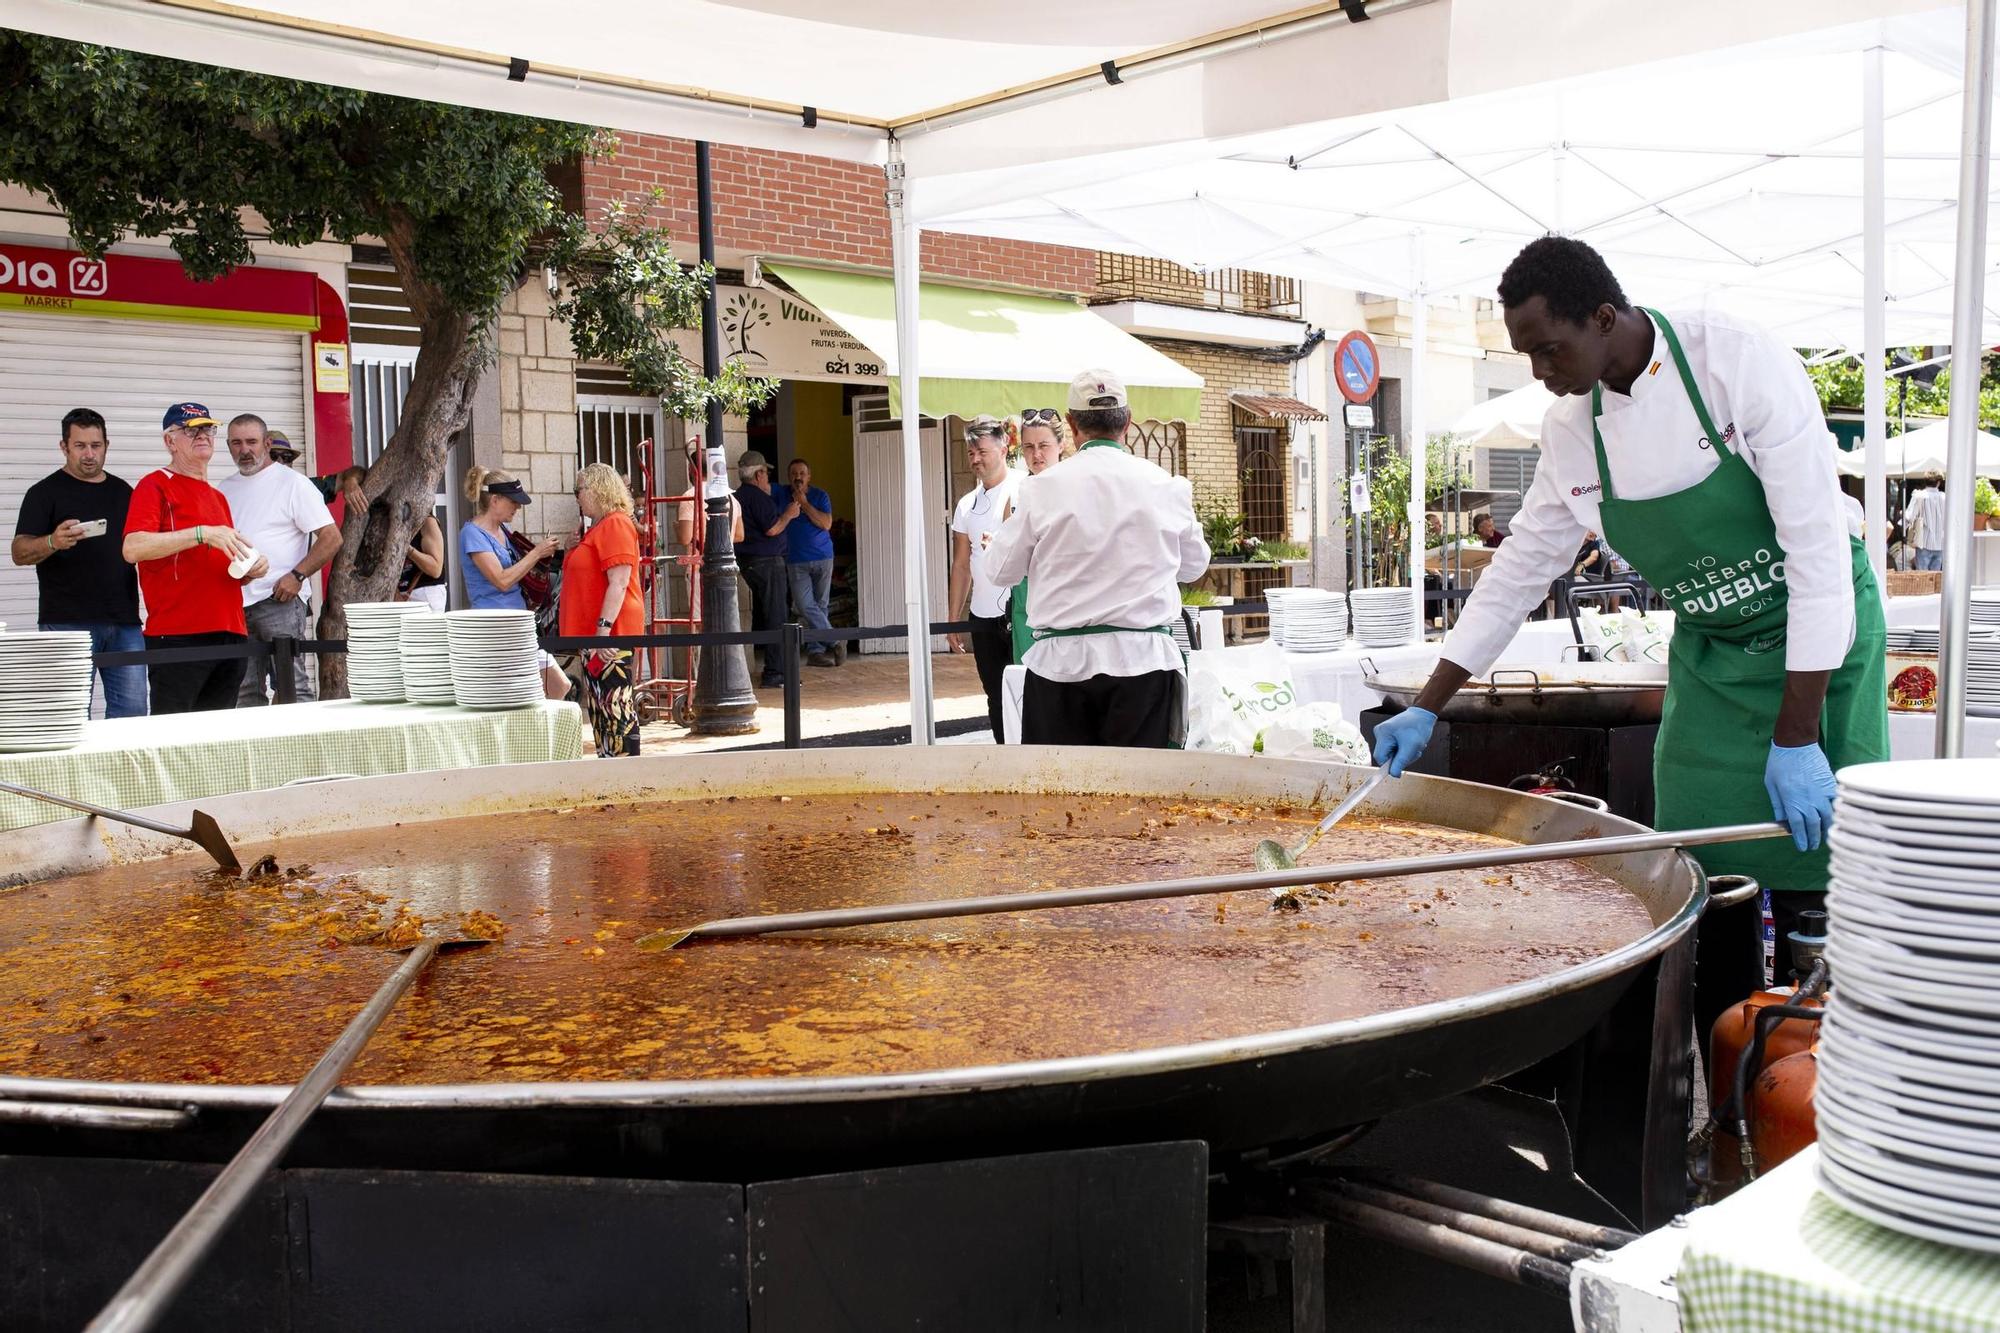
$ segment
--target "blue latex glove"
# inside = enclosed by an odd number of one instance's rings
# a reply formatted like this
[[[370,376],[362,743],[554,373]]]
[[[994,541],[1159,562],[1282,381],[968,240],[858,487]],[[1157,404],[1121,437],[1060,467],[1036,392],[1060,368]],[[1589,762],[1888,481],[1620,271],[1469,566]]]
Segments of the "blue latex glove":
[[[1797,747],[1781,747],[1774,742],[1768,755],[1764,783],[1772,804],[1774,820],[1787,824],[1796,847],[1801,853],[1819,848],[1831,823],[1836,781],[1824,752],[1817,742]]]
[[[1419,759],[1427,747],[1438,719],[1436,714],[1418,707],[1411,707],[1377,725],[1373,751],[1374,760],[1393,777],[1400,777],[1410,764]]]

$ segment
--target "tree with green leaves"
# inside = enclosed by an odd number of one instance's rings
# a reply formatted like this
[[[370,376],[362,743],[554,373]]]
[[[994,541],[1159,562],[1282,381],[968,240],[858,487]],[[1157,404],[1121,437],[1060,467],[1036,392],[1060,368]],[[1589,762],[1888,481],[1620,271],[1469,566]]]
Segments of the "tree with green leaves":
[[[625,365],[640,393],[661,395],[668,413],[699,420],[713,397],[738,414],[767,399],[774,387],[729,364],[711,381],[677,352],[670,334],[697,324],[709,270],[682,265],[644,208],[614,208],[600,229],[564,206],[548,175],[558,165],[616,150],[612,136],[586,127],[300,82],[0,30],[0,179],[40,192],[63,211],[77,247],[96,257],[125,237],[166,237],[191,278],[211,280],[252,259],[250,242],[259,227],[279,246],[376,238],[387,250],[420,329],[419,353],[396,432],[366,478],[366,513],[348,515],[320,631],[329,638],[345,635],[344,603],[392,597],[404,550],[433,503],[451,437],[466,424],[502,301],[533,268],[547,263],[563,285],[555,311],[567,321],[577,356]],[[336,657],[326,673],[338,692],[345,673]]]

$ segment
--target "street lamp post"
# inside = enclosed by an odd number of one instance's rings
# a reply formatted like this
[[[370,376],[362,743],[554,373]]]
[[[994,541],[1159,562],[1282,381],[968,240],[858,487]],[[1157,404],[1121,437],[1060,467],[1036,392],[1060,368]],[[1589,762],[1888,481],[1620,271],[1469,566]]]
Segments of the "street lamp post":
[[[704,630],[717,633],[736,633],[740,628],[738,567],[734,553],[730,496],[727,480],[722,404],[712,396],[708,402],[703,493],[706,515],[706,532],[701,577]],[[746,648],[731,646],[699,649],[690,728],[699,735],[735,735],[757,732],[757,699],[750,686]],[[712,269],[703,302],[703,376],[713,379],[719,372],[721,360],[716,285],[712,272],[715,256],[712,176],[708,141],[697,142],[698,231],[701,261]]]

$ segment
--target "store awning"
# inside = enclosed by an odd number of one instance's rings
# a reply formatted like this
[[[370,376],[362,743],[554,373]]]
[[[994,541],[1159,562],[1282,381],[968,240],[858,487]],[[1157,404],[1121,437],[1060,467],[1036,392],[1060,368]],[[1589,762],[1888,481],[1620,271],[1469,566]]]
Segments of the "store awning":
[[[1084,368],[1106,368],[1124,378],[1135,420],[1195,420],[1198,416],[1202,377],[1070,301],[924,281],[919,288],[919,324],[922,412],[930,417],[1014,414],[1027,407],[1064,407],[1069,380]],[[765,263],[762,271],[777,277],[878,356],[889,382],[891,411],[900,412],[894,290],[889,277],[802,265]]]
[[[1232,404],[1259,418],[1288,421],[1328,421],[1327,413],[1305,402],[1288,396],[1254,394],[1246,392],[1232,392],[1229,397]]]

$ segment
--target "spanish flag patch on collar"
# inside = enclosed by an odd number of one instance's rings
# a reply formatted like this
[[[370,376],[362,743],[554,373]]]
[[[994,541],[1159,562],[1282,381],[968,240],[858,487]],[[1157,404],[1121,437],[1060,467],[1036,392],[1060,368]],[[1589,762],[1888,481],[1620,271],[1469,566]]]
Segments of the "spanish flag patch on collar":
[[[1663,363],[1656,359],[1650,366],[1647,372],[1648,376],[1656,375],[1661,368]]]

